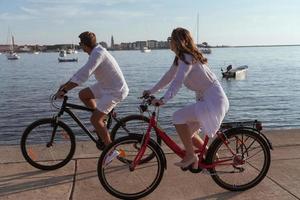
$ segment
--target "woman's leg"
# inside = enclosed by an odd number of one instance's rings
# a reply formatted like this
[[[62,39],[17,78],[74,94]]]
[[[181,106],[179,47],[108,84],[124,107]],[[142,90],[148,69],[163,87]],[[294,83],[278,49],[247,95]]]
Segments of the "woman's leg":
[[[192,136],[193,138],[193,133],[197,130],[199,130],[199,126],[197,129],[193,126],[189,127],[189,123],[194,125],[194,122],[197,122],[194,115],[195,111],[195,105],[197,104],[192,104],[187,106],[186,106],[181,109],[177,111],[173,114],[173,122],[175,126],[177,132],[183,144],[186,151],[186,153],[183,159],[180,163],[174,163],[178,166],[183,167],[187,167],[197,161],[197,157],[194,152],[193,143]],[[197,137],[193,140],[197,140],[199,142]]]
[[[178,134],[183,144],[186,151],[186,154],[184,158],[183,157],[183,162],[184,162],[189,159],[194,157],[195,156],[193,146],[192,139],[191,135],[192,135],[189,128],[187,124],[175,124],[175,127]]]
[[[190,131],[192,134],[192,142],[195,148],[199,149],[200,148],[201,148],[204,143],[202,139],[200,138],[199,133],[198,135],[201,126],[200,126],[199,122],[195,122],[197,121],[193,122],[188,122],[188,124]]]

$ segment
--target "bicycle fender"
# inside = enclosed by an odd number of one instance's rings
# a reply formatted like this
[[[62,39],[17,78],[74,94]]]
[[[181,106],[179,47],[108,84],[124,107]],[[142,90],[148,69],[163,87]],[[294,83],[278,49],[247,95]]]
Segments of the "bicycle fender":
[[[261,132],[254,128],[250,127],[234,127],[236,128],[231,128],[225,131],[224,133],[228,132],[229,131],[247,130],[250,131],[254,132],[259,135],[266,141],[268,145],[271,150],[275,150],[273,148],[273,146],[271,142],[264,133]]]

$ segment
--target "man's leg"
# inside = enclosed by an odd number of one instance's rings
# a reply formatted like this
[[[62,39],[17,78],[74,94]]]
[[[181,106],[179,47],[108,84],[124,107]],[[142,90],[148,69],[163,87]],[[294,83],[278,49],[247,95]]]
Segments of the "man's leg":
[[[90,119],[91,122],[94,127],[99,138],[101,138],[105,145],[107,145],[111,143],[111,141],[109,133],[104,122],[105,118],[106,118],[106,114],[96,109],[97,105],[95,98],[90,88],[85,88],[79,92],[79,97],[84,104],[88,107],[96,110],[93,113]]]
[[[95,128],[98,136],[101,138],[105,145],[107,145],[111,143],[111,140],[110,135],[106,127],[106,125],[104,121],[106,117],[106,114],[96,109],[93,113],[91,117],[91,122]]]
[[[96,101],[94,96],[91,90],[89,89],[91,88],[86,88],[82,89],[79,93],[79,97],[82,102],[88,107],[92,109],[96,109]]]

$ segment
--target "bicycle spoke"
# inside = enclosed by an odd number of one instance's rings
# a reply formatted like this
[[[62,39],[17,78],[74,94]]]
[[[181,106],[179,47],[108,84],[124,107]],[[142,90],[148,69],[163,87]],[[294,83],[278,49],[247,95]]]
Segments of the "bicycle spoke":
[[[26,138],[23,139],[23,153],[28,162],[34,166],[41,169],[53,169],[57,167],[62,166],[61,162],[67,162],[72,157],[70,157],[73,152],[71,139],[69,133],[60,126],[55,127],[55,130],[52,125],[51,118],[43,121],[38,122],[37,125],[33,126],[26,134]]]
[[[261,177],[265,175],[266,166],[269,166],[269,163],[266,163],[266,156],[270,155],[265,153],[267,153],[265,144],[261,143],[262,141],[258,139],[260,137],[255,133],[245,131],[245,133],[237,133],[229,135],[227,141],[228,141],[227,146],[220,140],[219,145],[216,149],[217,150],[214,155],[218,154],[218,160],[215,155],[213,159],[219,162],[211,172],[215,181],[221,186],[225,188],[229,188],[231,190],[235,190],[243,188],[252,187],[252,185],[257,184],[256,182],[260,181]],[[225,162],[223,163],[219,161],[231,158],[231,161]],[[235,152],[232,155],[232,150]]]
[[[142,163],[136,165],[134,169],[132,167],[132,162],[139,152],[136,148],[137,144],[136,140],[124,140],[124,142],[118,143],[110,149],[105,151],[105,157],[103,154],[98,164],[98,170],[100,181],[109,192],[118,197],[121,198],[129,199],[133,197],[142,196],[150,192],[154,189],[155,185],[160,181],[162,174],[161,175],[162,164],[159,158],[157,153],[150,144],[147,147],[145,153],[142,158],[149,156],[151,154],[155,155],[150,161]],[[105,166],[104,165],[106,159],[113,151],[117,151],[122,152],[115,158]],[[124,138],[120,138],[121,141]]]

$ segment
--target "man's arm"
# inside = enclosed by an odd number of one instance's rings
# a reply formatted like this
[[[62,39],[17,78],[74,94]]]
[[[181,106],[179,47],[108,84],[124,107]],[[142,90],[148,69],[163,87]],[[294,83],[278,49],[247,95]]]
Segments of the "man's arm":
[[[56,98],[63,98],[64,95],[70,90],[78,86],[78,84],[70,81],[66,82],[65,84],[61,85],[59,89],[56,94],[55,93]]]
[[[78,86],[78,84],[71,81],[69,81],[67,82],[61,86],[59,90],[63,90],[62,91],[64,90],[65,92],[69,92],[68,91],[73,89],[74,88]]]

